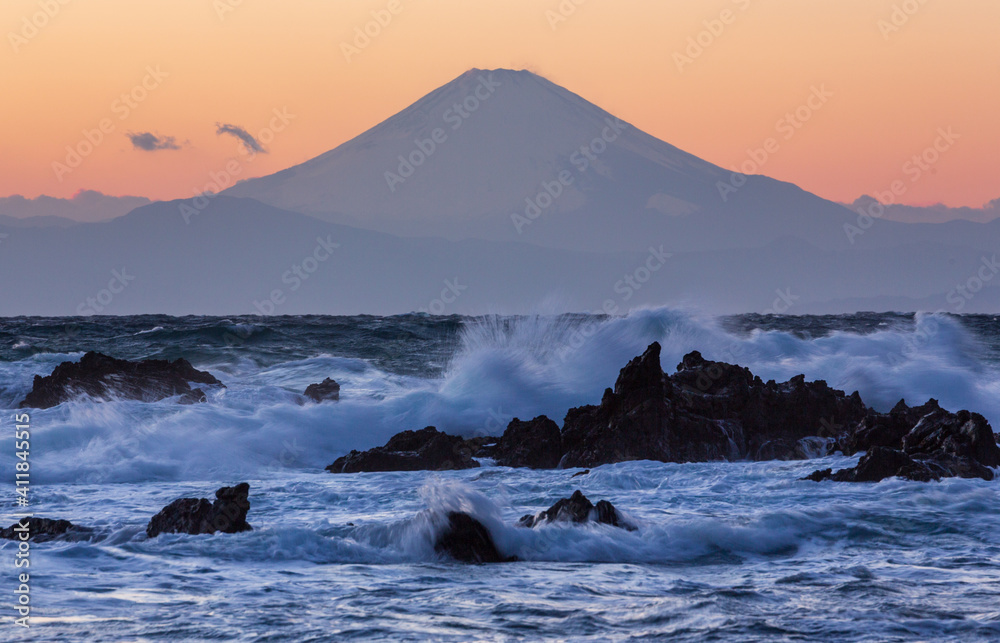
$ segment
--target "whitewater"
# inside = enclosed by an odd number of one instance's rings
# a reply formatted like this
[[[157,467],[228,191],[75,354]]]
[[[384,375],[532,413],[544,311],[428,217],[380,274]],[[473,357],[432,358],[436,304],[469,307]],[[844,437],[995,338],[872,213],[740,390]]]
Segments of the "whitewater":
[[[91,539],[34,544],[32,562],[32,640],[539,640],[626,640],[668,637],[680,640],[997,640],[1000,636],[1000,503],[996,481],[953,479],[928,484],[891,479],[877,484],[815,483],[799,479],[818,468],[852,466],[857,460],[838,455],[798,462],[618,463],[572,478],[578,470],[533,471],[493,466],[454,472],[328,474],[322,469],[349,450],[378,446],[399,431],[432,425],[454,435],[499,435],[510,420],[545,414],[560,423],[568,408],[598,402],[623,365],[655,340],[662,344],[661,364],[669,374],[687,351],[748,367],[765,380],[823,379],[884,412],[901,399],[916,405],[935,397],[945,409],[978,411],[1000,428],[1000,318],[985,315],[875,314],[811,317],[749,315],[719,318],[684,309],[658,308],[612,317],[587,315],[331,317],[170,317],[8,318],[0,320],[0,420],[12,434],[16,407],[37,376],[92,349],[127,359],[184,357],[226,383],[201,404],[75,401],[32,413],[32,510],[36,516],[65,519],[96,529]],[[210,497],[216,488],[249,481],[252,533],[145,536],[148,519],[177,497]],[[500,550],[520,562],[481,566],[453,563],[434,552],[433,544],[449,510],[468,511],[488,527]],[[639,529],[631,533],[605,525],[513,527],[520,516],[542,510],[579,488],[592,500],[608,499]],[[14,440],[0,454],[5,526],[14,522]],[[341,384],[340,402],[303,405],[301,391],[328,376]],[[14,542],[0,541],[8,615],[13,620]]]

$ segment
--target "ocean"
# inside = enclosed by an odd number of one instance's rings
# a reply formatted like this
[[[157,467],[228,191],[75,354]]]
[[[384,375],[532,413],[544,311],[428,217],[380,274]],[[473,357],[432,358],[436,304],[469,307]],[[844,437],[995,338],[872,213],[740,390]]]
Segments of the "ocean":
[[[886,411],[902,398],[913,406],[934,397],[948,410],[977,410],[1000,429],[1000,318],[989,315],[880,314],[716,317],[684,309],[658,307],[619,317],[564,315],[459,317],[395,316],[5,318],[0,321],[0,404],[6,448],[0,451],[3,527],[16,521],[14,411],[36,376],[92,350],[127,359],[184,357],[226,383],[202,404],[76,401],[31,413],[30,512],[95,528],[89,541],[34,543],[30,549],[31,617],[25,640],[65,641],[624,640],[999,640],[1000,627],[1000,483],[958,478],[927,484],[891,479],[875,484],[815,483],[799,479],[816,469],[849,467],[858,460],[837,455],[807,462],[614,463],[573,478],[577,470],[534,471],[493,466],[454,472],[330,474],[322,469],[349,450],[376,447],[399,431],[430,426],[464,436],[499,435],[511,418],[545,414],[561,423],[568,408],[597,403],[628,360],[659,340],[664,370],[671,373],[684,354],[698,349],[706,358],[745,365],[764,379],[783,381],[799,373],[861,396],[868,405]],[[252,532],[195,536],[170,534],[147,540],[144,529],[151,516],[177,497],[212,497],[216,488],[249,481]],[[520,562],[466,566],[443,558],[432,549],[439,518],[454,508],[470,512],[488,527],[502,552]],[[546,508],[579,488],[593,501],[608,499],[639,529],[631,533],[605,525],[513,527],[519,516]],[[4,640],[15,640],[16,542],[1,541]],[[330,376],[342,385],[340,402],[302,405],[303,388]]]

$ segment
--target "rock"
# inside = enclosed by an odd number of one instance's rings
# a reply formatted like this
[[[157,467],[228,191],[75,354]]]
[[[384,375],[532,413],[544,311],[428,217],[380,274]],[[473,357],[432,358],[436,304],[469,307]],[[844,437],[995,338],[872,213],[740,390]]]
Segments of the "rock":
[[[449,512],[447,516],[448,520],[448,525],[435,544],[435,551],[449,555],[457,561],[471,563],[491,563],[506,562],[513,559],[504,558],[498,551],[490,533],[483,524],[465,512]]]
[[[335,473],[374,472],[379,471],[455,470],[479,467],[479,463],[472,459],[471,449],[463,438],[446,434],[438,431],[433,427],[427,427],[419,431],[404,431],[394,436],[382,447],[377,447],[364,452],[352,451],[328,466],[325,470]]]
[[[220,531],[224,533],[235,533],[253,530],[245,520],[250,507],[248,498],[249,484],[244,482],[231,487],[222,487],[216,491],[214,503],[204,498],[182,498],[174,501],[165,507],[151,519],[146,528],[147,537],[153,538],[162,533],[212,534]]]
[[[903,437],[915,426],[923,416],[940,408],[936,400],[931,399],[924,405],[912,408],[907,406],[904,400],[900,400],[888,414],[878,413],[872,410],[868,412],[862,421],[852,426],[847,435],[838,442],[843,455],[851,455],[878,446],[901,449]]]
[[[563,456],[560,467],[591,467],[614,462],[643,459],[671,462],[694,462],[725,459],[788,459],[809,457],[815,452],[828,450],[841,427],[859,422],[869,411],[856,392],[849,396],[828,386],[825,381],[807,382],[801,374],[784,383],[764,382],[745,368],[707,360],[697,351],[685,355],[675,374],[667,378],[660,366],[660,344],[653,342],[643,355],[632,360],[620,373],[614,389],[606,390],[599,406],[584,406],[568,411],[562,432]]]
[[[577,477],[589,474],[590,473],[590,469],[586,469],[586,470],[575,472],[571,477],[571,479]]]
[[[335,401],[339,400],[340,385],[332,379],[326,378],[321,383],[308,385],[303,394],[317,403],[328,401]]]
[[[27,540],[34,542],[44,542],[62,537],[68,540],[84,540],[90,537],[93,532],[92,529],[75,525],[66,520],[31,517],[13,524],[9,527],[0,530],[0,538],[12,540]],[[25,539],[20,536],[25,532],[29,536]]]
[[[594,522],[622,528],[631,531],[637,528],[626,522],[615,507],[609,501],[601,500],[595,505],[578,490],[569,498],[561,499],[548,509],[535,515],[527,515],[522,517],[517,524],[522,527],[532,528],[544,523],[561,522],[570,522],[575,523]]]
[[[902,401],[889,414],[870,416],[844,441],[850,446],[874,442],[856,466],[823,477],[819,471],[806,478],[818,481],[827,478],[837,481],[856,482],[876,482],[889,477],[898,477],[918,481],[929,481],[949,477],[993,479],[994,474],[990,467],[1000,466],[1000,451],[989,423],[980,414],[963,411],[952,413],[940,408],[935,400],[911,410]],[[919,416],[915,425],[902,435],[900,426]]]
[[[492,458],[499,440],[494,436],[481,436],[472,438],[465,439],[466,446],[473,457],[480,458]]]
[[[557,467],[562,456],[561,435],[557,424],[543,415],[526,422],[514,418],[509,424],[495,448],[493,457],[498,465],[512,467],[525,467],[535,469],[551,469]]]
[[[181,403],[205,402],[205,394],[201,389],[191,389],[190,382],[222,386],[221,382],[209,373],[194,369],[190,363],[181,358],[171,362],[164,360],[145,360],[138,362],[117,359],[95,352],[87,352],[79,362],[63,362],[47,377],[35,376],[32,390],[20,404],[20,408],[49,408],[83,395],[103,401],[119,398],[151,402],[178,395]]]

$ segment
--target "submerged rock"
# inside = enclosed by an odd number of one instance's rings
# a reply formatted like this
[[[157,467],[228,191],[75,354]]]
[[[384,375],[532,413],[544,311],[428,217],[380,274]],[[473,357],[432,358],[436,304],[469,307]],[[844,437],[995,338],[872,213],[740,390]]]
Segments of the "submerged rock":
[[[833,472],[828,470],[811,474],[806,479],[817,481],[827,479],[850,482],[876,482],[893,476],[917,481],[927,481],[950,477],[993,479],[994,474],[990,467],[1000,466],[1000,451],[991,427],[982,415],[963,410],[957,413],[951,413],[943,409],[933,399],[924,405],[910,409],[902,401],[888,414],[871,414],[844,439],[848,451],[859,446],[871,445],[855,467]],[[915,423],[905,433],[901,428],[916,419]]]
[[[544,523],[563,522],[579,523],[592,522],[614,526],[631,531],[637,528],[625,521],[618,510],[608,501],[602,500],[595,505],[577,489],[569,498],[561,499],[548,509],[537,514],[524,516],[517,522],[518,526],[532,528]]]
[[[0,530],[0,538],[12,540],[26,540],[36,542],[44,542],[62,537],[69,540],[84,540],[90,537],[94,531],[90,528],[78,526],[66,520],[31,517],[20,521]],[[27,537],[21,537],[27,532]]]
[[[63,362],[47,377],[35,376],[32,390],[20,404],[20,408],[49,408],[83,395],[103,401],[118,398],[151,402],[178,395],[181,403],[205,402],[205,391],[191,388],[190,382],[208,385],[223,386],[221,382],[209,373],[195,369],[187,360],[145,360],[137,362],[116,359],[96,352],[88,352],[77,362]]]
[[[549,469],[557,467],[562,456],[560,429],[556,423],[543,415],[526,422],[515,418],[511,421],[493,451],[493,457],[498,465],[512,467],[524,467],[536,469]]]
[[[248,498],[249,484],[244,482],[231,487],[222,487],[216,491],[214,503],[204,498],[182,498],[174,501],[165,507],[150,520],[146,529],[147,536],[153,538],[162,533],[212,534],[217,532],[234,533],[253,530],[246,520],[250,505]]]
[[[395,435],[383,446],[360,452],[355,450],[337,460],[325,469],[333,473],[377,472],[383,471],[452,470],[480,467],[479,463],[472,458],[472,449],[465,439],[437,431],[435,427],[430,426],[418,431],[405,431]]]
[[[330,378],[326,378],[320,383],[315,383],[307,386],[303,394],[317,403],[328,401],[339,401],[340,386],[337,382]]]
[[[446,554],[458,561],[470,563],[490,563],[507,562],[514,559],[503,557],[499,552],[488,529],[480,522],[469,514],[462,512],[448,512],[448,524],[444,532],[440,535],[435,544],[435,551]]]

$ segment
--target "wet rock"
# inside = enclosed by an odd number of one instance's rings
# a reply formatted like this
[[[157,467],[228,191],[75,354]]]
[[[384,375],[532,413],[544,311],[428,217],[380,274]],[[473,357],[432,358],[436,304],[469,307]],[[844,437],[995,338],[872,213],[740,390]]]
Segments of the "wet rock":
[[[587,470],[580,471],[576,472],[570,477],[573,478],[589,474],[590,473],[590,469],[585,469]]]
[[[599,406],[584,406],[568,411],[562,433],[564,453],[560,467],[590,467],[615,462],[644,459],[671,462],[695,462],[725,459],[787,459],[811,457],[813,451],[828,450],[843,427],[861,421],[869,411],[856,392],[849,396],[828,386],[825,381],[807,382],[801,374],[784,383],[764,382],[745,368],[707,360],[697,351],[685,355],[675,374],[667,378],[660,367],[660,344],[653,342],[643,355],[632,360],[620,373],[614,389],[606,390]],[[816,436],[819,441],[803,441]]]
[[[231,487],[222,487],[215,492],[216,499],[213,503],[204,498],[182,498],[174,501],[165,507],[151,519],[146,528],[147,537],[153,538],[162,533],[213,534],[217,532],[234,533],[252,530],[246,519],[250,506],[248,497],[250,484],[244,482]]]
[[[631,531],[636,527],[625,521],[619,512],[609,501],[601,500],[595,505],[577,489],[569,498],[561,499],[548,509],[535,515],[527,515],[522,517],[517,524],[522,527],[532,528],[544,523],[561,522],[581,523],[594,522],[622,528]]]
[[[549,469],[557,467],[562,456],[562,450],[560,430],[557,424],[543,415],[528,421],[522,421],[516,418],[511,421],[496,446],[493,456],[498,465],[512,467],[525,467],[535,469]]]
[[[26,540],[34,542],[44,542],[58,538],[69,540],[85,540],[91,537],[93,530],[89,528],[78,526],[66,520],[31,517],[20,521],[0,530],[0,538],[12,540]],[[23,533],[28,535],[22,537]]]
[[[480,522],[465,512],[448,512],[448,524],[444,532],[440,535],[435,544],[435,551],[446,554],[458,561],[470,563],[491,563],[506,562],[514,559],[508,559],[500,554],[488,529]]]
[[[35,376],[32,390],[20,404],[20,408],[49,408],[84,395],[103,401],[117,398],[151,402],[178,395],[181,403],[205,402],[205,394],[201,389],[191,389],[190,382],[208,385],[222,386],[221,382],[209,373],[195,369],[185,359],[177,359],[172,362],[165,360],[145,360],[137,362],[116,359],[96,352],[87,352],[79,362],[63,362],[47,377]]]
[[[858,482],[875,482],[891,477],[898,477],[916,481],[929,481],[949,477],[993,479],[994,473],[990,467],[1000,466],[1000,452],[989,424],[981,414],[964,411],[952,413],[940,408],[936,401],[932,400],[921,407],[910,409],[901,402],[888,416],[867,418],[863,426],[848,438],[861,445],[865,439],[891,444],[871,446],[856,466],[825,476],[835,481]],[[898,426],[922,413],[920,419],[902,437],[896,438]],[[817,472],[807,479],[826,479]]]
[[[383,446],[360,452],[355,450],[337,460],[325,469],[333,473],[377,472],[381,471],[454,470],[480,467],[479,463],[472,458],[472,451],[465,439],[437,431],[435,427],[427,427],[418,431],[404,431],[394,436]]]
[[[317,403],[328,401],[335,401],[339,400],[340,386],[337,382],[330,378],[326,378],[320,383],[311,384],[304,390],[304,395]]]

